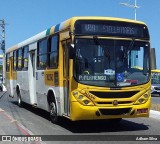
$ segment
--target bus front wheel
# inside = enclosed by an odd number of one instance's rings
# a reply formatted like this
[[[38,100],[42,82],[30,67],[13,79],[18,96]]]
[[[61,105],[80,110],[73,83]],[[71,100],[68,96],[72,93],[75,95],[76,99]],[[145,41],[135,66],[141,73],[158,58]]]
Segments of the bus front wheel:
[[[56,104],[54,101],[51,101],[49,106],[50,110],[50,118],[52,123],[57,123],[58,121],[57,109]]]

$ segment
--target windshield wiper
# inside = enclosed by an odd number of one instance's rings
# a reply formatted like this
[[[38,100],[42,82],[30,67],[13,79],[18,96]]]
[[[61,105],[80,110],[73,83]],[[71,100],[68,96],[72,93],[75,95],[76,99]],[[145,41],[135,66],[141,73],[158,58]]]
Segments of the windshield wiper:
[[[99,40],[97,36],[93,36],[93,39],[96,45],[100,45],[100,44]]]
[[[131,40],[130,44],[128,48],[128,52],[127,54],[128,56],[131,51],[135,41],[135,38],[132,38],[132,42]]]
[[[99,36],[93,36],[93,39],[96,45],[101,46],[99,47],[103,48],[103,43],[102,45],[98,37]]]

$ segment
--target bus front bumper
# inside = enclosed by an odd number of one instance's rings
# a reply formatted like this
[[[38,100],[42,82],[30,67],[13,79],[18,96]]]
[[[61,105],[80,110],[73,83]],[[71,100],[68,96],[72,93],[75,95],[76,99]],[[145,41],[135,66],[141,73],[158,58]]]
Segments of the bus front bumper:
[[[90,106],[86,106],[82,105],[78,102],[75,102],[75,101],[71,103],[71,119],[72,121],[83,120],[91,120],[106,119],[123,118],[128,118],[145,117],[149,117],[150,105],[150,100],[149,100],[144,104],[138,105],[116,106],[108,107]]]

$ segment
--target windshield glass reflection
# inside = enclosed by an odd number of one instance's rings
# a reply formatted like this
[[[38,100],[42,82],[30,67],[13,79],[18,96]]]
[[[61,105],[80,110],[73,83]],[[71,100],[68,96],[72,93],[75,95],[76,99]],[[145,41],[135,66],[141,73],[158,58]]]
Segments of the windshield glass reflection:
[[[96,38],[92,39],[76,39],[75,42],[76,55],[74,63],[74,76],[77,81],[84,84],[97,86],[116,87],[128,86],[141,84],[146,83],[149,79],[149,44],[150,43],[146,42],[131,40],[117,40],[99,39]]]

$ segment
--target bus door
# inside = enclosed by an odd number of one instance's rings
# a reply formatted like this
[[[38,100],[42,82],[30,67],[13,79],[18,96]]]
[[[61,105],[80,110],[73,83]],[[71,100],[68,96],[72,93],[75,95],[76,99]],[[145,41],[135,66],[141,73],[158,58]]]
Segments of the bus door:
[[[30,102],[31,104],[36,105],[37,105],[36,89],[36,73],[35,71],[36,67],[36,63],[35,54],[36,44],[33,44],[29,46],[29,57],[28,70],[29,86]]]
[[[70,114],[70,107],[69,98],[70,100],[69,93],[70,90],[69,85],[70,85],[69,82],[69,65],[70,67],[69,62],[69,47],[68,47],[70,43],[70,40],[66,40],[62,42],[63,52],[63,85],[64,101],[64,111],[67,116],[71,115]]]
[[[13,83],[13,57],[14,56],[10,57],[9,61],[10,65],[9,72],[9,76],[6,76],[9,78],[10,84],[10,93],[13,98],[14,95],[14,91],[13,86],[14,88]]]
[[[8,53],[6,56],[6,69],[5,67],[6,71],[6,74],[5,81],[7,85],[8,89],[9,88],[11,98],[12,97],[14,97],[13,81],[13,52],[10,52],[10,56]],[[3,91],[3,86],[2,89]]]

